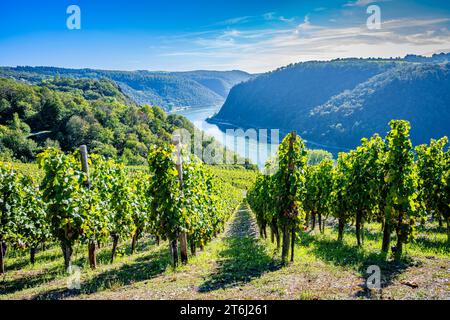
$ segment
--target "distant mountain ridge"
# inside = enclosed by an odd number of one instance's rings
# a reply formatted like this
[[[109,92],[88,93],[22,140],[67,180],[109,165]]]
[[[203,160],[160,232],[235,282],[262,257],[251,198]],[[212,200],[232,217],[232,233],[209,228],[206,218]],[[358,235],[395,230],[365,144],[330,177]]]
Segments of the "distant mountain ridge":
[[[201,107],[222,104],[230,89],[236,84],[249,79],[253,76],[245,72],[236,70],[230,71],[208,71],[204,70],[185,72],[155,72],[142,70],[138,71],[118,71],[87,69],[72,69],[53,67],[37,67],[19,66],[17,67],[0,67],[0,77],[24,81],[33,84],[41,81],[46,78],[58,76],[63,77],[97,79],[105,78],[115,81],[120,87],[124,93],[140,104],[148,104],[161,106],[166,110],[187,107]]]
[[[431,57],[409,55],[402,59],[341,59],[330,61],[315,61],[293,64],[259,76],[234,87],[220,111],[209,121],[215,123],[225,123],[247,128],[278,128],[284,132],[295,130],[312,144],[318,145],[334,152],[352,148],[359,144],[360,139],[376,133],[385,134],[388,129],[387,123],[392,119],[404,119],[412,122],[411,136],[415,144],[429,142],[429,138],[437,138],[450,133],[450,54],[438,54]]]
[[[439,138],[446,135],[450,136],[450,62],[442,64],[407,64],[380,74],[357,86],[353,90],[344,92],[332,98],[324,104],[313,109],[307,119],[312,124],[305,134],[312,137],[320,137],[323,144],[342,145],[357,145],[361,137],[371,136],[375,132],[383,134],[388,131],[388,122],[392,119],[406,119],[412,124],[411,139],[417,144],[429,142],[430,138]]]

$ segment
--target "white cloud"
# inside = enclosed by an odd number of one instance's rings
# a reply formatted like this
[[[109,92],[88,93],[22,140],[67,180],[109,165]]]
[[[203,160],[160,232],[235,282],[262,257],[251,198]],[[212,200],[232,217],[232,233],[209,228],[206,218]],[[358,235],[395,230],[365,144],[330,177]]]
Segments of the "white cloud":
[[[269,21],[278,21],[290,23],[295,21],[296,19],[296,17],[287,18],[287,17],[280,15],[280,16],[275,13],[277,12],[268,12],[262,15],[262,16],[264,20]]]
[[[251,20],[254,17],[250,16],[243,16],[239,17],[235,17],[213,24],[218,26],[223,25],[234,25],[247,22]]]
[[[370,4],[378,2],[383,2],[392,1],[390,0],[358,0],[356,1],[352,1],[345,4],[344,6],[349,7],[357,6],[360,7],[367,6]]]
[[[283,17],[285,16],[280,16],[279,19],[280,21],[285,22],[291,22],[295,21],[295,17],[289,18]]]
[[[299,34],[305,31],[316,29],[320,29],[322,27],[316,26],[311,24],[310,20],[309,15],[306,15],[304,18],[304,22],[298,25],[294,32],[295,34]]]
[[[407,28],[409,27],[414,28],[440,24],[450,22],[450,18],[438,18],[434,19],[398,19],[388,20],[383,22],[383,28],[387,28],[391,29],[398,28]]]
[[[289,27],[249,29],[235,29],[219,32],[215,31],[205,34],[185,35],[184,41],[185,50],[180,50],[178,45],[171,53],[164,50],[163,56],[170,57],[183,57],[187,59],[198,59],[198,67],[215,66],[221,69],[233,69],[238,68],[252,72],[261,72],[271,70],[283,65],[295,62],[313,60],[325,60],[350,57],[392,57],[403,56],[410,53],[419,54],[427,54],[431,52],[447,51],[450,47],[450,32],[448,24],[450,19],[439,18],[431,19],[404,19],[390,20],[383,22],[381,30],[370,30],[364,25],[334,27],[314,24],[309,17],[305,16],[303,22],[296,26]]]
[[[277,13],[273,12],[268,12],[264,14],[263,13],[263,18],[266,20],[271,20],[275,19],[275,14]]]

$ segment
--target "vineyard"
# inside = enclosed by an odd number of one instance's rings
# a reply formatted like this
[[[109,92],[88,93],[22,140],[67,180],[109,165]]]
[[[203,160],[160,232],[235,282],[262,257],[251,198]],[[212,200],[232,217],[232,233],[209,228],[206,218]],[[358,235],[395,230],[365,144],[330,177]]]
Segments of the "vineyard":
[[[384,297],[403,298],[442,298],[448,296],[450,241],[450,154],[445,137],[413,148],[409,136],[409,122],[392,120],[386,140],[377,135],[361,141],[361,145],[349,153],[340,153],[336,162],[327,158],[314,165],[308,165],[307,151],[301,138],[294,131],[285,137],[275,157],[267,163],[262,173],[247,169],[204,165],[199,159],[184,152],[179,144],[166,144],[150,149],[147,167],[129,167],[94,154],[88,155],[84,147],[70,155],[50,147],[38,156],[37,164],[0,164],[0,215],[1,267],[0,294],[7,298],[55,299],[64,298],[182,298],[305,299],[373,297],[364,284],[367,266],[378,265],[383,271]],[[81,289],[71,290],[66,287],[66,272],[73,266],[82,267]]]
[[[294,260],[295,242],[300,231],[307,231],[310,225],[313,230],[317,221],[320,232],[324,232],[326,220],[331,217],[337,219],[338,229],[337,241],[342,241],[344,229],[348,223],[354,223],[357,245],[362,247],[364,240],[364,223],[379,222],[383,231],[382,251],[387,257],[392,252],[397,263],[402,259],[405,244],[413,241],[417,224],[425,225],[428,220],[438,220],[441,227],[444,220],[447,226],[447,243],[450,244],[450,152],[446,146],[448,142],[447,137],[431,141],[429,146],[421,144],[414,151],[409,137],[410,124],[406,121],[394,121],[390,122],[391,130],[386,138],[387,143],[377,133],[369,139],[362,139],[362,144],[355,150],[345,153],[340,153],[335,168],[332,161],[326,159],[314,166],[307,166],[306,151],[302,140],[293,132],[286,136],[280,146],[275,163],[279,165],[274,174],[259,176],[254,187],[249,192],[248,201],[256,215],[261,232],[261,236],[266,237],[266,225],[272,230],[272,241],[276,240],[277,247],[282,246],[282,259],[285,264],[288,260],[288,254],[291,246],[290,262]],[[274,171],[274,162],[268,162],[265,167],[268,172]],[[392,233],[395,233],[396,240],[395,245],[391,246]]]
[[[0,239],[1,243],[1,273],[5,273],[5,254],[9,245],[16,249],[30,249],[30,262],[34,263],[36,251],[38,247],[55,241],[61,245],[66,270],[70,266],[74,245],[79,242],[87,245],[90,268],[96,269],[96,250],[111,238],[112,242],[110,261],[114,261],[119,241],[132,239],[132,254],[140,237],[144,234],[153,235],[157,244],[161,240],[167,240],[171,243],[173,267],[178,263],[178,240],[180,244],[181,258],[183,263],[187,263],[187,245],[193,255],[223,229],[224,224],[239,204],[243,197],[243,192],[218,178],[194,156],[187,158],[183,165],[174,163],[175,146],[170,145],[156,147],[149,153],[149,170],[128,171],[123,165],[96,155],[91,155],[88,161],[85,153],[85,163],[79,151],[72,154],[66,154],[56,149],[49,149],[39,155],[37,161],[44,174],[39,185],[36,181],[39,174],[23,175],[10,166],[4,165],[0,166],[1,194],[2,198]],[[180,162],[182,157],[179,153]]]

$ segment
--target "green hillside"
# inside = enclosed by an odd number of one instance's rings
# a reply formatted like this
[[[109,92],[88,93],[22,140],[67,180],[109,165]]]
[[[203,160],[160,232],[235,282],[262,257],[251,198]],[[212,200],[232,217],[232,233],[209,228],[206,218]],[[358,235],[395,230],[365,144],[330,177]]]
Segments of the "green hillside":
[[[387,124],[390,119],[407,119],[413,124],[412,138],[414,143],[426,143],[431,138],[449,135],[450,107],[448,64],[449,55],[441,54],[429,58],[411,55],[401,59],[348,59],[318,62],[317,61],[294,64],[262,75],[234,87],[220,111],[210,121],[218,124],[225,123],[244,127],[269,128],[278,128],[285,132],[296,130],[303,138],[307,139],[310,147],[322,147],[334,152],[350,149],[356,146],[361,138],[377,132],[383,135],[387,130]]]
[[[18,159],[24,161],[31,161],[39,151],[48,146],[59,146],[65,151],[70,151],[85,143],[91,151],[109,157],[120,158],[127,164],[143,164],[146,160],[149,148],[152,145],[171,140],[171,132],[178,128],[184,128],[193,133],[194,127],[186,118],[176,115],[168,115],[159,107],[146,105],[141,107],[127,97],[115,83],[109,80],[75,79],[57,77],[43,81],[37,85],[31,85],[10,79],[0,79],[0,157],[4,160]]]
[[[58,75],[62,77],[99,79],[107,78],[116,82],[124,92],[138,103],[145,104],[158,105],[167,110],[178,107],[201,107],[222,104],[232,86],[236,84],[249,79],[251,75],[241,71],[207,71],[173,72],[127,71],[116,71],[85,69],[71,69],[52,67],[28,67],[0,67],[0,77],[26,81],[30,83],[38,83],[44,79],[53,77]]]
[[[361,136],[368,136],[376,132],[385,134],[388,130],[388,120],[393,119],[406,119],[412,124],[411,137],[416,144],[426,143],[432,138],[436,139],[450,134],[449,124],[450,120],[450,64],[446,64],[410,64],[398,67],[376,76],[361,84],[351,91],[347,91],[333,97],[325,103],[313,109],[306,118],[304,136],[328,145],[347,146],[357,145]]]

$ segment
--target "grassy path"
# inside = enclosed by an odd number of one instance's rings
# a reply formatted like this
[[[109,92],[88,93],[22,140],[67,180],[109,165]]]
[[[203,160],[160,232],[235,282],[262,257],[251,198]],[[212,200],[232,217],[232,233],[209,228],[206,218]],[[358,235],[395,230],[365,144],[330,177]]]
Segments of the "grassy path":
[[[226,299],[237,298],[236,294],[242,295],[242,287],[254,279],[262,276],[265,272],[276,269],[271,254],[263,241],[258,238],[258,230],[254,219],[246,205],[242,205],[228,224],[224,233],[207,246],[203,252],[199,252],[197,256],[191,258],[189,264],[180,268],[175,273],[170,268],[150,281],[140,282],[124,288],[82,297],[82,298],[121,299]]]
[[[323,235],[315,231],[302,234],[296,246],[296,259],[294,263],[282,268],[274,245],[268,240],[259,238],[259,232],[252,213],[246,205],[242,204],[221,235],[210,243],[194,257],[190,257],[189,264],[172,271],[166,242],[157,247],[150,239],[142,240],[137,254],[129,255],[129,244],[122,244],[121,250],[124,254],[113,264],[108,264],[109,248],[102,249],[99,253],[99,268],[93,271],[88,268],[84,251],[79,252],[74,264],[81,266],[81,290],[68,290],[59,250],[55,249],[42,252],[37,256],[37,266],[26,265],[26,259],[16,259],[9,267],[10,271],[0,283],[0,299],[169,299],[354,299],[371,297],[364,287],[367,266],[373,264],[381,265],[384,299],[450,298],[450,261],[447,247],[439,245],[440,238],[433,240],[434,246],[425,238],[408,248],[413,257],[412,262],[402,266],[396,266],[384,261],[379,252],[380,237],[377,231],[368,228],[364,249],[356,248],[351,228],[347,232],[343,243],[335,242],[336,231],[330,226]],[[412,288],[404,283],[416,283],[418,288]]]

